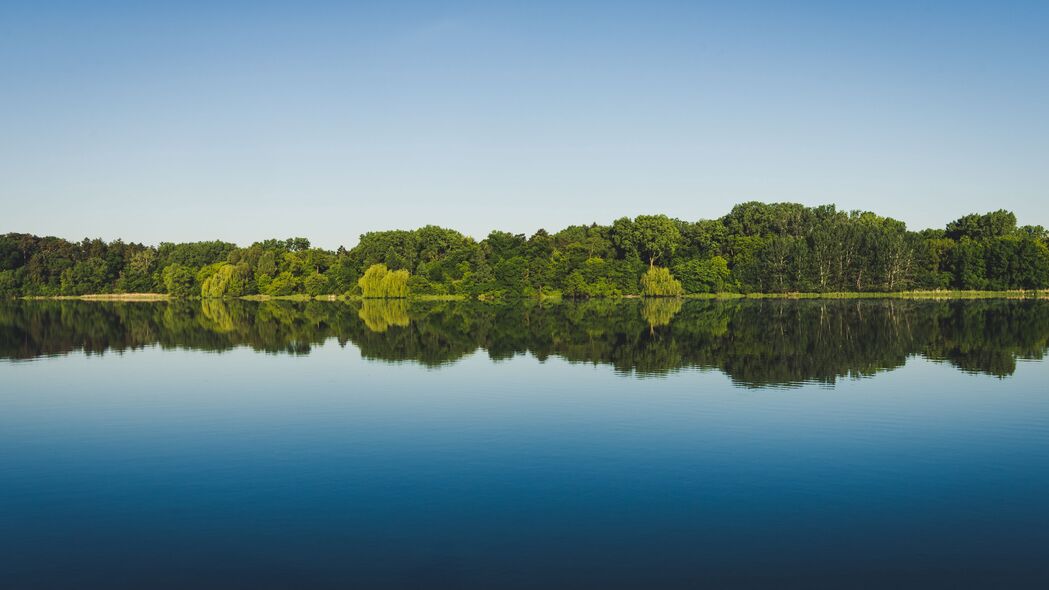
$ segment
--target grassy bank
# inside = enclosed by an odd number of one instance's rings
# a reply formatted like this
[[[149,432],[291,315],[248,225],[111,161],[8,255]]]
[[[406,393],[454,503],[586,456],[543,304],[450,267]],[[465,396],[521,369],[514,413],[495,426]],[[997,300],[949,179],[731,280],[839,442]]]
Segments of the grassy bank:
[[[171,295],[160,293],[121,293],[117,294],[90,294],[75,296],[28,296],[21,298],[28,300],[75,300],[98,301],[162,301],[171,299]]]
[[[986,299],[993,298],[1034,299],[1049,298],[1049,290],[976,291],[966,290],[936,290],[931,291],[869,292],[830,292],[824,293],[808,292],[786,293],[750,293],[746,294],[732,293],[697,294],[688,294],[684,298],[693,299],[857,299]]]

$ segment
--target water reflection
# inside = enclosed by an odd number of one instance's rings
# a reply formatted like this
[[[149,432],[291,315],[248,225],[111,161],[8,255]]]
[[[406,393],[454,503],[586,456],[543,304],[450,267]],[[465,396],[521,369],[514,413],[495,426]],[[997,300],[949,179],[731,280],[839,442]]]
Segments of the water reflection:
[[[388,300],[376,300],[370,299],[363,301],[358,314],[368,328],[374,332],[386,332],[390,326],[404,327],[409,326],[410,322],[408,311],[408,302],[402,299]]]
[[[867,376],[902,365],[910,354],[945,361],[960,369],[1004,377],[1013,374],[1018,359],[1041,359],[1049,346],[1049,302],[1031,300],[926,301],[829,300],[685,301],[676,300],[495,305],[463,302],[259,302],[208,300],[143,303],[56,301],[16,301],[0,303],[0,359],[26,359],[81,350],[89,354],[134,349],[149,345],[219,351],[242,346],[273,353],[308,354],[312,346],[335,337],[341,346],[352,342],[366,358],[440,366],[483,348],[493,360],[529,352],[541,360],[554,355],[571,361],[611,365],[621,372],[642,376],[663,374],[683,368],[719,369],[739,384],[749,386],[784,385],[813,381],[832,384],[839,378]]]
[[[658,298],[660,299],[647,299],[642,302],[641,313],[643,318],[648,322],[651,334],[656,327],[668,326],[676,314],[681,311],[684,302],[680,299]]]

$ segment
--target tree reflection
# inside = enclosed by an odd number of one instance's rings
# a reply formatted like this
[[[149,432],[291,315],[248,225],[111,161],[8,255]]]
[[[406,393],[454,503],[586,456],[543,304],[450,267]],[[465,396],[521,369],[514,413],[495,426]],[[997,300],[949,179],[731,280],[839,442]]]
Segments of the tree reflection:
[[[833,383],[842,378],[863,377],[903,365],[911,354],[946,362],[962,370],[1006,377],[1015,371],[1017,359],[1041,359],[1049,346],[1049,302],[1032,300],[923,301],[893,300],[801,300],[687,301],[662,299],[653,301],[589,301],[542,305],[535,303],[493,305],[470,302],[422,302],[402,300],[351,302],[262,302],[210,300],[145,303],[57,301],[13,301],[0,303],[0,359],[26,359],[80,350],[92,354],[153,346],[221,351],[244,345],[268,353],[309,354],[311,347],[334,337],[340,344],[353,343],[365,358],[440,366],[483,348],[493,360],[529,353],[540,359],[556,356],[569,361],[611,365],[620,372],[642,376],[659,375],[686,368],[720,369],[736,383],[747,386],[786,385],[810,381]]]
[[[406,299],[367,299],[362,302],[362,306],[358,313],[359,317],[372,332],[385,332],[391,326],[405,327],[409,325],[408,306]]]
[[[684,303],[682,299],[678,298],[647,298],[642,300],[641,309],[642,316],[648,324],[652,333],[656,327],[660,327],[669,325],[674,316],[682,309]]]

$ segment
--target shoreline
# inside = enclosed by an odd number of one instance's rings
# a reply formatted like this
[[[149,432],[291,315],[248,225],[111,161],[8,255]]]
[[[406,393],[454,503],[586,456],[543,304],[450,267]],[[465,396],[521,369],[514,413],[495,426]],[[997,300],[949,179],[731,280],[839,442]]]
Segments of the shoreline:
[[[978,291],[964,290],[942,290],[938,291],[863,292],[836,292],[756,293],[693,293],[668,299],[698,300],[783,299],[925,299],[938,300],[985,299],[1049,299],[1049,290]],[[21,296],[13,299],[44,301],[98,301],[121,302],[153,302],[178,300],[168,294],[158,293],[124,293],[120,294],[101,294],[38,296]],[[252,295],[237,297],[208,299],[259,301],[322,301],[329,302],[366,300],[362,296],[328,295],[312,296],[299,294],[284,296]],[[472,299],[465,295],[410,295],[403,300],[414,301],[467,301]],[[511,301],[533,299],[543,302],[572,300],[558,295],[546,295],[536,298],[504,299],[500,301]],[[578,299],[578,301],[590,300],[645,299],[638,295],[627,295],[618,297]],[[193,297],[185,300],[201,300],[205,298]]]
[[[14,299],[29,300],[46,300],[50,301],[63,300],[98,301],[164,301],[173,299],[170,295],[161,293],[124,293],[120,294],[96,294],[74,295],[40,296],[25,296],[17,297]]]

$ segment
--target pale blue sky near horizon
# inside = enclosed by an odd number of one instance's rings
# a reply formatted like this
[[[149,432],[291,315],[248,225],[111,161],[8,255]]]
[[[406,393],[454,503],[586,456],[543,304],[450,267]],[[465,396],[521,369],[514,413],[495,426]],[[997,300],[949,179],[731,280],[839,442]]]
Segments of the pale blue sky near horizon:
[[[691,220],[718,217],[742,200],[789,201],[870,210],[904,220],[910,228],[938,227],[966,213],[1008,208],[1025,224],[1049,224],[1049,2],[528,2],[177,2],[7,2],[0,10],[0,231],[146,242],[222,239],[244,244],[271,237],[305,236],[319,246],[353,245],[364,231],[438,224],[481,238],[494,228],[522,233],[656,212]]]

